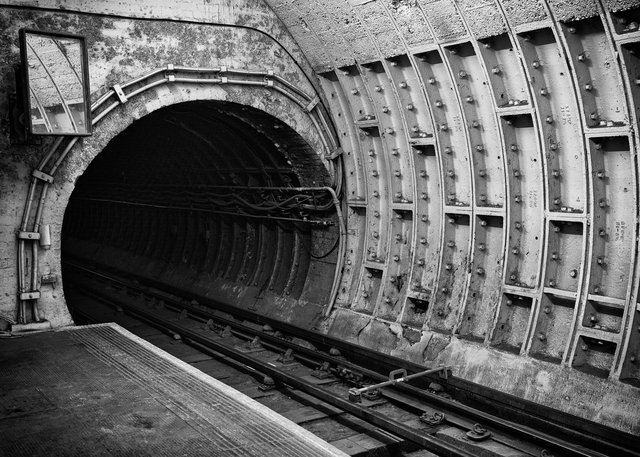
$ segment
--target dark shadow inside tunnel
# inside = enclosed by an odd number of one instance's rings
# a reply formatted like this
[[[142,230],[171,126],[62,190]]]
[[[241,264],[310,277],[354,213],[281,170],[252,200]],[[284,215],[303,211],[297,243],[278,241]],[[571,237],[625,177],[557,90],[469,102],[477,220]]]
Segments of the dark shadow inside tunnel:
[[[314,188],[328,185],[329,176],[317,154],[302,137],[285,123],[257,109],[226,102],[204,101],[177,104],[156,111],[135,122],[115,137],[93,161],[77,182],[65,213],[62,238],[63,275],[68,306],[78,323],[79,318],[70,279],[74,278],[73,264],[118,272],[139,281],[148,280],[194,296],[203,296],[269,315],[283,312],[283,305],[299,308],[302,299],[309,311],[284,312],[304,321],[314,321],[327,301],[333,278],[338,237],[330,194]]]

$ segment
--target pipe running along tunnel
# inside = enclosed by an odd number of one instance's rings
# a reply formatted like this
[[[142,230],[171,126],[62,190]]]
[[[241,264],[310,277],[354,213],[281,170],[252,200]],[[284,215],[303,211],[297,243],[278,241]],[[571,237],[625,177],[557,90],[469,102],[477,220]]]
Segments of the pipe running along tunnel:
[[[267,310],[279,299],[295,302],[305,300],[313,302],[314,306],[299,306],[293,322],[309,324],[318,320],[330,299],[340,238],[333,197],[322,187],[330,182],[329,174],[306,141],[283,122],[257,109],[228,102],[200,101],[172,105],[147,115],[113,138],[78,180],[65,213],[62,234],[62,265],[90,261],[100,266],[152,278],[161,283],[174,284],[177,290]],[[67,303],[73,315],[75,305],[72,293],[67,293]]]

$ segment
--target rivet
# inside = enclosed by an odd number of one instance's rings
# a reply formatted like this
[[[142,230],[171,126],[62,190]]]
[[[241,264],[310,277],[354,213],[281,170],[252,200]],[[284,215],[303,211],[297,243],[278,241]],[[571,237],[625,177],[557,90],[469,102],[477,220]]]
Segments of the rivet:
[[[398,156],[399,154],[399,149],[397,148],[392,148],[391,154],[394,156]]]
[[[598,116],[597,112],[592,112],[591,114],[590,112],[589,118],[592,120],[598,120],[599,116]]]
[[[485,272],[483,268],[479,267],[476,269],[476,273],[479,275],[484,275]]]
[[[403,81],[399,83],[399,85],[401,88],[405,88],[407,87],[407,83],[404,81]]]
[[[427,173],[426,170],[420,170],[419,175],[420,173],[420,177],[427,177]]]
[[[483,194],[482,193],[479,197],[479,201],[484,202],[488,201],[487,200],[487,196]]]
[[[607,203],[606,200],[602,199],[599,202],[599,207],[603,208],[607,207]]]
[[[541,341],[545,341],[546,339],[546,337],[544,333],[539,333],[538,338]]]
[[[594,143],[594,148],[597,150],[601,150],[602,148],[602,144],[600,143]]]
[[[510,299],[506,299],[505,301],[505,305],[509,307],[513,306],[513,301]]]
[[[473,128],[478,128],[480,125],[478,121],[477,120],[473,120],[475,121],[472,121],[471,126]]]
[[[520,195],[515,195],[514,200],[517,203],[521,203],[522,199]]]
[[[434,77],[430,77],[428,80],[428,83],[433,85],[434,84],[436,83],[436,79]]]
[[[452,177],[456,176],[455,175],[455,172],[452,170],[448,170],[447,175],[447,176]]]
[[[355,88],[351,90],[351,94],[353,95],[357,95],[359,93],[358,89]]]
[[[454,224],[456,223],[456,219],[452,217],[449,217],[448,220],[449,224]]]
[[[511,273],[509,278],[510,278],[511,281],[516,281],[517,279],[517,274],[515,273]]]
[[[555,150],[554,151],[558,149],[558,144],[554,142],[551,142],[549,146],[551,150]]]
[[[537,68],[536,69],[540,67],[540,62],[538,60],[534,60],[532,63],[533,68]]]
[[[452,148],[448,146],[444,148],[444,152],[447,154],[451,154],[452,152]]]
[[[592,83],[586,83],[584,86],[584,90],[587,91],[592,91],[593,87]]]
[[[539,92],[541,96],[547,96],[548,94],[548,89],[543,87],[543,88],[540,89]]]
[[[483,251],[487,250],[486,249],[486,244],[484,243],[480,243],[478,246],[478,250]]]
[[[480,221],[480,225],[484,227],[488,226],[487,225],[487,221],[485,219],[481,219]]]
[[[473,103],[474,99],[470,94],[469,96],[467,96],[465,100],[466,100],[467,103]]]
[[[513,170],[513,174],[515,178],[519,178],[521,175],[520,171],[518,170]]]
[[[372,233],[372,237],[375,239],[378,239],[379,237],[379,233],[375,231]]]
[[[604,179],[606,175],[604,170],[599,170],[596,174],[596,176],[600,179]]]
[[[416,279],[414,282],[414,289],[420,289],[421,287],[421,283],[420,279]]]
[[[456,197],[455,193],[451,193],[448,195],[448,199],[451,203],[452,202],[456,201]]]
[[[572,278],[576,278],[578,274],[578,271],[576,269],[572,269],[569,273],[569,276]]]
[[[597,264],[600,265],[604,265],[604,258],[602,257],[597,257]]]
[[[481,171],[480,169],[478,173],[480,177],[485,177],[486,175],[486,170],[482,169]]]
[[[591,323],[595,323],[598,322],[598,318],[593,314],[590,314],[589,316],[589,320]]]
[[[545,306],[544,311],[545,314],[549,314],[551,311],[551,310],[550,306]]]
[[[392,134],[394,133],[394,129],[391,127],[389,127],[385,129],[385,132],[388,134]]]
[[[401,200],[402,198],[402,193],[399,191],[394,194],[396,200]],[[398,213],[397,217],[399,215]]]
[[[374,276],[373,275],[371,272],[367,272],[366,276],[368,276],[366,277],[370,279]]]
[[[552,176],[555,178],[559,178],[561,175],[560,170],[555,169],[553,170],[552,171]]]
[[[374,156],[375,155],[375,151],[372,149],[371,148],[368,152],[369,157],[370,156]]]
[[[561,205],[561,199],[559,198],[554,198],[553,203],[555,205]]]
[[[443,102],[441,100],[437,100],[435,103],[436,107],[441,107],[443,106]]]
[[[593,293],[595,294],[599,294],[601,293],[601,289],[600,286],[595,286],[593,289]]]
[[[601,238],[602,237],[606,236],[606,230],[601,228],[602,229],[599,229],[598,234]]]
[[[583,53],[578,54],[577,58],[579,61],[584,62],[586,59],[586,55],[583,51]]]
[[[502,73],[501,72],[500,68],[498,66],[494,66],[492,69],[492,73],[497,75],[498,74]]]
[[[373,170],[371,174],[372,174],[373,177],[378,177],[379,175],[377,170]]]
[[[394,172],[394,176],[399,177],[401,176],[401,172],[399,170],[395,170]]]
[[[379,218],[380,216],[380,212],[376,210],[376,211],[373,212],[373,216],[376,218]]]
[[[519,255],[520,253],[520,249],[517,247],[513,247],[512,249],[512,253],[515,255]]]
[[[531,41],[531,36],[527,34],[528,35],[524,35],[523,38],[524,41],[527,42]]]
[[[556,259],[557,261],[559,257],[557,252],[552,252],[551,257],[551,259],[555,261]]]
[[[559,233],[561,230],[560,226],[556,225],[554,225],[553,230],[555,233]]]
[[[425,237],[421,237],[420,239],[420,243],[424,245],[428,244],[427,243],[427,239]]]
[[[583,344],[582,343],[581,348],[584,351],[588,351],[589,349],[589,348],[587,344]]]
[[[377,198],[379,197],[379,191],[375,190],[373,192],[373,196]]]
[[[420,265],[421,267],[425,265],[425,260],[423,259],[419,259],[417,263],[419,267]]]
[[[384,300],[384,302],[388,304],[392,302],[390,301],[392,301],[390,297],[385,297]]]
[[[514,224],[514,226],[517,230],[521,230],[522,228],[522,223],[520,221],[516,221]]]
[[[398,220],[402,220],[403,218],[403,213],[401,212],[397,212],[394,217]],[[402,194],[399,192],[398,192],[395,194],[399,197],[398,198],[402,197]]]
[[[476,146],[476,151],[480,152],[484,151],[484,145],[480,144],[479,144],[477,145]]]
[[[421,199],[426,200],[428,199],[428,194],[426,192],[422,192],[421,195]]]
[[[383,106],[382,108],[382,112],[384,113],[388,113],[390,110],[387,106]]]
[[[395,237],[396,241],[402,241],[402,235],[400,234],[396,234]]]
[[[400,259],[399,255],[395,255],[394,254],[393,259],[395,262],[399,262]]]
[[[462,70],[461,69],[458,73],[458,76],[461,78],[466,78],[468,75],[466,71]]]
[[[411,127],[412,132],[417,133],[421,130],[420,129],[419,126],[415,125]]]
[[[441,290],[443,294],[448,294],[449,290],[449,288],[445,286],[446,287],[442,287]]]
[[[378,85],[376,85],[374,89],[376,92],[380,92],[382,91],[382,87]]]
[[[553,117],[551,116],[546,116],[545,120],[548,124],[552,124],[554,121],[553,122]]]
[[[516,144],[511,144],[510,147],[511,151],[515,151],[514,152],[518,151],[518,145]]]
[[[447,246],[450,247],[455,247],[455,242],[453,240],[449,240],[447,243]]]
[[[364,291],[362,293],[362,297],[366,299],[366,298],[370,297],[369,296],[368,292]]]
[[[393,276],[391,276],[389,280],[391,283],[395,283],[396,282],[396,278]]]
[[[445,270],[450,271],[453,269],[453,265],[451,263],[447,263],[445,266]]]
[[[428,216],[426,215],[422,215],[421,217],[421,221],[423,222],[427,222],[428,220]]]
[[[412,111],[414,109],[414,105],[411,103],[410,103],[406,105],[406,109],[410,111]]]
[[[440,309],[435,313],[440,317],[444,315],[444,312]],[[445,286],[443,289],[443,293],[447,294],[448,290]]]
[[[574,27],[570,27],[566,30],[571,34],[575,34],[576,32],[576,28]]]
[[[446,131],[448,130],[448,126],[445,124],[441,124],[440,129],[442,131]]]

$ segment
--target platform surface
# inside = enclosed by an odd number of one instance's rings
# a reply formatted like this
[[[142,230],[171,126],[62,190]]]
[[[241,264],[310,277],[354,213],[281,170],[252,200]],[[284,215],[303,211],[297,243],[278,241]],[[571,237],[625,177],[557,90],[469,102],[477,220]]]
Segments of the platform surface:
[[[334,447],[250,398],[201,372],[114,324],[101,324],[29,335],[13,339],[0,338],[0,455],[21,456],[245,456],[347,456]]]

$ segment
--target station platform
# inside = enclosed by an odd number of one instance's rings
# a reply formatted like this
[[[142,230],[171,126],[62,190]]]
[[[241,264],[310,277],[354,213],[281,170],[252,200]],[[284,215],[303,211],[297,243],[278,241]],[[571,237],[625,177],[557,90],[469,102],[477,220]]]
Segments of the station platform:
[[[294,423],[241,393],[163,351],[115,324],[100,324],[0,339],[0,455],[25,456],[291,456],[319,457],[347,455]]]

